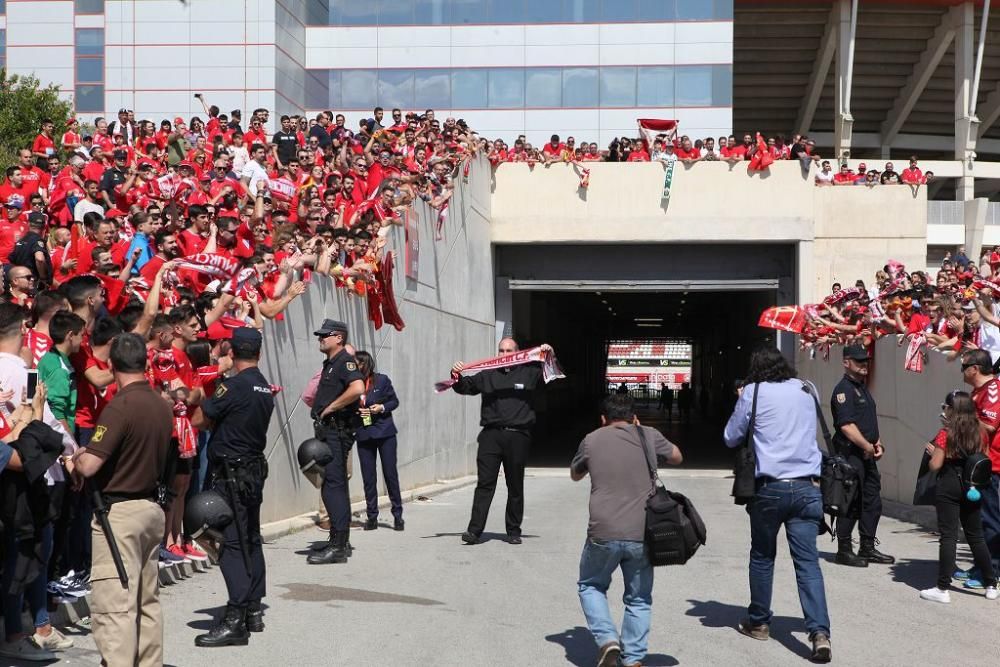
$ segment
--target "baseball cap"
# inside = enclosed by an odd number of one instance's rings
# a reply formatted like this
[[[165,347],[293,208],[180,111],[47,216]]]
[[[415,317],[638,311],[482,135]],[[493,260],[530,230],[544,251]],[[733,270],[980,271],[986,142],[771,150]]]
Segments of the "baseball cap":
[[[858,361],[866,361],[870,359],[868,352],[864,346],[860,345],[850,345],[843,348],[843,358]]]
[[[184,124],[184,120],[183,118],[178,116],[174,118],[173,123],[175,125]]]
[[[321,326],[318,330],[314,331],[314,335],[318,337],[325,337],[337,332],[348,333],[348,328],[346,324],[340,321],[325,318]]]
[[[47,221],[47,217],[45,214],[38,212],[32,212],[27,215],[29,225],[44,225]]]
[[[109,210],[104,215],[105,219],[111,218],[124,217],[128,214],[116,208],[113,208]]]
[[[211,181],[212,179],[212,175],[207,172],[200,174],[199,181]]]
[[[24,206],[24,198],[20,195],[14,194],[9,197],[4,203],[4,207],[11,208],[22,209]]]

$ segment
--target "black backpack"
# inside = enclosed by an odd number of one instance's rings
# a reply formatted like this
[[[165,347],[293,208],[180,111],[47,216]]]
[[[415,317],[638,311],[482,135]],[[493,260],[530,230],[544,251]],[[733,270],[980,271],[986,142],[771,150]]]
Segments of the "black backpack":
[[[815,392],[809,384],[803,382],[802,389],[812,397],[827,452],[821,452],[823,456],[820,481],[824,513],[830,516],[832,525],[838,519],[848,516],[860,492],[859,478],[856,470],[849,463],[846,458],[834,449],[830,432]],[[829,524],[824,521],[821,527],[821,534],[828,531],[834,538],[834,533]]]
[[[646,503],[646,517],[645,542],[650,563],[654,566],[685,564],[706,541],[706,531],[705,524],[689,499],[682,494],[667,490],[657,475],[654,455],[647,443],[641,426],[635,426],[648,464],[652,486],[652,491]]]

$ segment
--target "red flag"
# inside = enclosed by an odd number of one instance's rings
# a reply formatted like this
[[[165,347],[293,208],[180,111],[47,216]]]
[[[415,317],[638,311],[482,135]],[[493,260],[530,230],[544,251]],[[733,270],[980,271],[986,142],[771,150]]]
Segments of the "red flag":
[[[758,326],[797,333],[801,333],[806,323],[806,315],[804,309],[799,306],[779,306],[766,309],[759,318]]]
[[[654,119],[641,119],[637,119],[640,133],[647,146],[647,150],[651,150],[657,134],[667,134],[667,141],[673,141],[677,134],[678,120]]]
[[[770,153],[766,142],[763,136],[758,132],[756,135],[756,149],[747,167],[748,172],[768,170],[769,165],[774,161],[774,157]]]

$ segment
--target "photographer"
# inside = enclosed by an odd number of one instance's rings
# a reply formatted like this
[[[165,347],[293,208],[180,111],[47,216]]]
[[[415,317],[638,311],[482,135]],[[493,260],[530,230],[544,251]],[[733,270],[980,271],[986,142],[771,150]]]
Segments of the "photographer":
[[[795,570],[799,595],[812,647],[812,660],[825,663],[831,659],[830,624],[816,542],[823,517],[823,502],[818,480],[821,472],[821,453],[816,444],[816,404],[809,387],[799,379],[780,351],[773,347],[761,347],[752,354],[747,378],[724,432],[726,446],[735,448],[749,441],[756,455],[756,492],[748,506],[751,528],[751,543],[749,573],[751,599],[747,618],[740,621],[738,628],[740,633],[762,641],[767,640],[773,614],[770,607],[778,531],[784,525]]]

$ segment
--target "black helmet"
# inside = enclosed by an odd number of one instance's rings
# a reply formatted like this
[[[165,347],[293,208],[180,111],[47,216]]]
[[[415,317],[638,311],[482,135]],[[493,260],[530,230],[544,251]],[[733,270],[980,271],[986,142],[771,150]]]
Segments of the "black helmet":
[[[324,442],[316,438],[309,438],[301,443],[297,453],[298,461],[301,471],[316,488],[320,488],[323,482],[324,468],[333,460],[333,456],[328,445]]]
[[[193,539],[197,540],[204,534],[210,534],[217,539],[221,539],[221,531],[235,519],[233,512],[225,498],[219,493],[213,490],[209,490],[197,494],[186,503],[184,518],[184,532]]]

